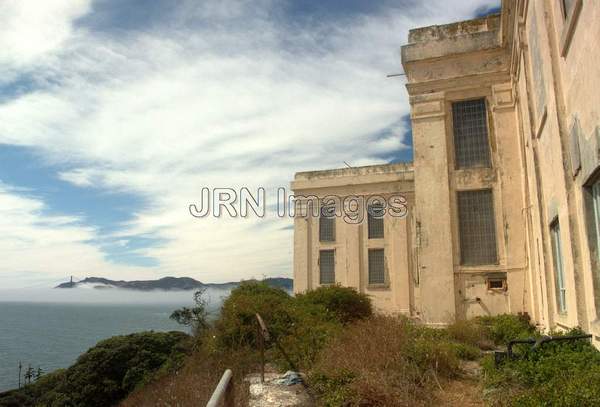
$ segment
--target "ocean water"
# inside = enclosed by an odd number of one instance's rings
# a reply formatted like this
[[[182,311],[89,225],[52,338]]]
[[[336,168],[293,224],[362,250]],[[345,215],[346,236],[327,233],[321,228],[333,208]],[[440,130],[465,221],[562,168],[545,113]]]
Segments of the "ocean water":
[[[42,301],[14,301],[15,295],[0,291],[0,391],[16,388],[18,384],[18,366],[20,360],[25,370],[29,364],[36,370],[39,366],[46,372],[67,367],[74,363],[78,356],[101,340],[112,336],[152,330],[157,331],[188,330],[169,319],[171,312],[182,306],[191,304],[192,292],[166,293],[111,292],[107,293],[102,290],[89,290],[71,289],[68,293],[52,291],[50,296],[38,296]],[[214,292],[209,296],[211,309],[214,314],[228,292]]]

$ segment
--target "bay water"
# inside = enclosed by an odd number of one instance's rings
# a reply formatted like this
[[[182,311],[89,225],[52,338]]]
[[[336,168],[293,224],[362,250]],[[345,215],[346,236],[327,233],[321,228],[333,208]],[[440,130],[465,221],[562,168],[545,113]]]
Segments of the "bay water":
[[[123,291],[67,289],[59,293],[52,291],[50,297],[36,294],[37,301],[24,301],[17,298],[32,298],[0,291],[0,392],[18,387],[20,361],[24,372],[30,364],[35,371],[39,367],[45,372],[67,367],[74,363],[79,356],[99,341],[113,336],[145,331],[170,331],[174,330],[187,331],[187,328],[180,325],[169,319],[171,312],[182,306],[190,306],[192,302],[192,292],[150,292],[144,293]],[[218,290],[209,294],[209,308],[214,314],[218,309],[223,298],[229,293],[225,290]]]

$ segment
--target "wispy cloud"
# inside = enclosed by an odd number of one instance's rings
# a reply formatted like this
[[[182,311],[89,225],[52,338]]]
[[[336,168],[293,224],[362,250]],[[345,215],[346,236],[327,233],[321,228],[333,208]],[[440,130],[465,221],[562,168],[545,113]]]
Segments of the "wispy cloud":
[[[158,266],[132,267],[134,273],[188,275],[206,280],[221,281],[253,276],[291,274],[291,231],[285,227],[290,221],[276,221],[256,233],[256,220],[196,220],[187,213],[187,204],[197,201],[202,186],[286,186],[296,171],[343,166],[344,160],[355,165],[384,162],[387,151],[408,149],[402,117],[409,112],[403,80],[386,78],[386,74],[400,71],[399,49],[411,27],[472,17],[473,13],[497,2],[492,0],[410,2],[410,7],[381,7],[370,13],[297,20],[286,14],[288,2],[184,1],[163,14],[157,13],[152,23],[131,24],[111,30],[111,22],[94,16],[107,4],[68,0],[44,2],[9,1],[0,6],[0,20],[3,24],[0,45],[10,44],[0,61],[0,66],[8,66],[15,78],[26,73],[36,85],[29,91],[15,96],[0,105],[0,143],[37,147],[48,161],[70,163],[69,168],[56,176],[79,187],[126,191],[143,197],[149,205],[131,208],[131,219],[112,236],[154,236],[162,243],[135,250],[158,261]],[[77,226],[40,226],[37,221],[28,222],[26,232],[33,236],[58,230],[60,234],[47,236],[85,255],[95,272],[129,274],[131,269],[105,261],[101,247],[90,242],[107,236],[95,236],[82,219]],[[30,216],[44,203],[4,192]],[[26,270],[49,271],[47,262],[32,262]],[[0,251],[14,251],[13,240],[0,240]],[[36,7],[35,22],[22,16],[27,7]],[[51,39],[42,47],[35,45],[40,36]],[[74,259],[70,271],[87,263]],[[37,259],[37,251],[31,249],[27,257]],[[16,270],[14,263],[1,269]],[[20,255],[28,250],[22,245]]]

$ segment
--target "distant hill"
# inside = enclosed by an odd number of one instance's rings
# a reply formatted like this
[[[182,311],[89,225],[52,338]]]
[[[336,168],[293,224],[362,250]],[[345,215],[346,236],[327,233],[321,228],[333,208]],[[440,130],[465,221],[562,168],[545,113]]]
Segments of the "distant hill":
[[[210,288],[231,289],[236,287],[241,283],[237,282],[217,283],[203,283],[192,278],[186,277],[166,277],[156,280],[144,280],[136,281],[112,280],[100,277],[89,277],[77,282],[68,282],[62,283],[55,287],[64,289],[69,288],[75,288],[87,285],[97,289],[105,289],[118,288],[142,291],[160,290],[167,291],[195,290],[202,288]],[[289,278],[267,278],[263,280],[268,285],[292,291],[293,280]]]

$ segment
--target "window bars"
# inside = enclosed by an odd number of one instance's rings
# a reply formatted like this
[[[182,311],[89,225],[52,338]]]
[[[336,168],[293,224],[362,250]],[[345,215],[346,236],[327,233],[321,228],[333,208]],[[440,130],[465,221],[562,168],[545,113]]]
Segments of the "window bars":
[[[319,219],[319,240],[322,242],[333,242],[336,240],[335,233],[335,224],[336,220],[335,211],[335,207],[322,207]]]
[[[320,282],[320,284],[335,284],[335,250],[321,250],[319,253]]]
[[[485,99],[473,100],[452,103],[455,153],[456,168],[490,167],[491,163],[488,137],[487,114]]]
[[[460,242],[461,264],[470,265],[492,264],[497,263],[497,253],[495,225],[492,190],[488,189],[487,190],[463,191],[458,192],[459,231],[460,237]]]
[[[383,216],[385,212],[384,208],[382,204],[374,204],[369,207],[368,214],[368,239],[383,238],[384,236],[384,221]]]
[[[369,249],[368,254],[368,278],[369,284],[385,284],[385,260],[384,249]]]

